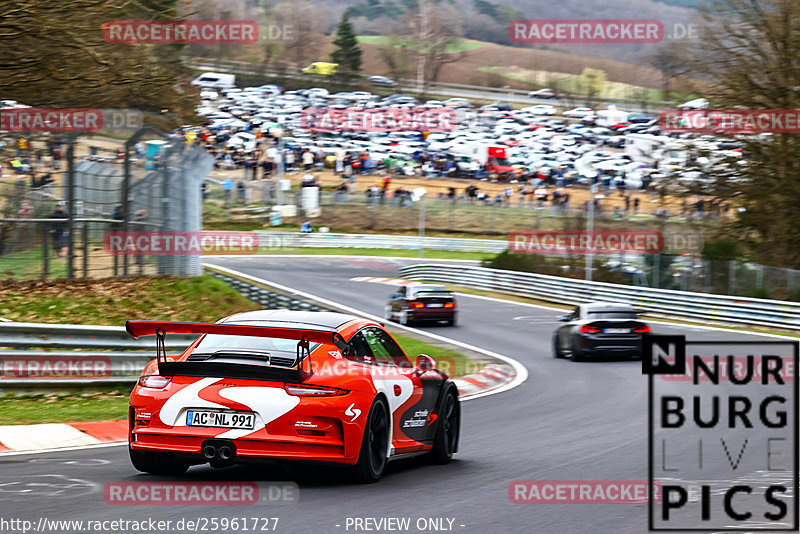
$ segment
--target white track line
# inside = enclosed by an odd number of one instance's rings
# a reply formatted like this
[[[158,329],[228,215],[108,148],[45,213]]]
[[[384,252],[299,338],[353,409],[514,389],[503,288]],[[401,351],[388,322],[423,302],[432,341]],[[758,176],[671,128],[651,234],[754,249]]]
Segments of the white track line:
[[[41,449],[26,451],[6,451],[0,452],[0,457],[37,454],[71,451],[84,450],[127,445],[127,441],[123,441],[121,442],[112,442],[81,446],[65,447],[46,449]]]
[[[521,363],[511,358],[455,340],[392,322],[393,326],[410,332],[481,353],[504,362],[513,367],[517,376],[509,383],[496,389],[471,396],[463,401],[479,398],[509,390],[523,383],[528,378],[528,371]],[[269,286],[334,307],[344,310],[350,313],[370,319],[380,323],[386,323],[385,319],[348,306],[279,284],[224,267],[211,264],[209,266],[235,276],[248,279]]]

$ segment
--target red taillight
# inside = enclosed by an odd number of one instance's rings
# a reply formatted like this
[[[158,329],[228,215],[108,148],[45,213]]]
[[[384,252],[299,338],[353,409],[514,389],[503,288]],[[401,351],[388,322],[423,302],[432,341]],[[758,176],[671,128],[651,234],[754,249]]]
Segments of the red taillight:
[[[589,325],[584,325],[580,327],[579,332],[582,333],[599,333],[600,329],[593,327]]]
[[[648,333],[652,332],[652,330],[649,326],[645,325],[644,326],[638,329],[634,329],[633,332],[636,333]]]
[[[411,304],[410,302],[410,307],[415,309],[424,308],[425,306],[425,304],[421,302],[412,302]]]
[[[455,308],[455,302],[444,303],[444,308],[450,309]]]
[[[285,384],[285,390],[288,394],[296,396],[335,396],[347,394],[348,390],[337,388],[333,388],[321,386],[300,385],[294,384]]]
[[[158,375],[147,375],[139,378],[138,383],[140,386],[148,388],[162,389],[168,385],[171,381],[171,377],[167,377]]]

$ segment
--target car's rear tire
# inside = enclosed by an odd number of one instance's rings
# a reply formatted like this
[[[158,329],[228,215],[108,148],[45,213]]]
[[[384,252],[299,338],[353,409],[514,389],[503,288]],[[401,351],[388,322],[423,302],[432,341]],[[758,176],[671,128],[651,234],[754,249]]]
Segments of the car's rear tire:
[[[455,315],[450,319],[448,320],[446,324],[449,326],[456,326],[457,324],[457,320]]]
[[[177,459],[172,454],[159,452],[141,451],[134,450],[129,447],[129,454],[130,460],[135,469],[142,472],[158,475],[181,475],[185,473],[189,467],[188,463]]]
[[[559,359],[563,357],[562,353],[558,347],[558,338],[555,334],[552,339],[552,352],[553,358]]]
[[[578,348],[576,347],[574,343],[573,343],[571,352],[570,357],[572,361],[576,362],[580,362],[585,360],[585,356],[583,352]]]
[[[360,483],[373,483],[380,479],[387,462],[387,456],[389,444],[390,414],[386,402],[381,398],[377,398],[373,403],[367,419],[358,460],[353,470],[355,480]]]
[[[435,433],[433,448],[431,452],[431,459],[433,463],[440,464],[447,464],[452,460],[453,454],[457,452],[460,432],[460,406],[456,387],[450,387],[444,396]]]

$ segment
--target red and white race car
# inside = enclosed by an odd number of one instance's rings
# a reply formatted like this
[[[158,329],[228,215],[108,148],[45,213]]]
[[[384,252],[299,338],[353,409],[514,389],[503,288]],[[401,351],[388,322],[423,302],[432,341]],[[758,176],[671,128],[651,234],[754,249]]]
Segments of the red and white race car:
[[[190,465],[206,463],[216,466],[260,459],[319,461],[351,465],[356,479],[365,483],[379,480],[388,460],[426,453],[437,463],[448,463],[459,447],[460,407],[457,388],[447,375],[436,369],[432,358],[419,354],[414,366],[394,339],[379,323],[339,313],[264,310],[236,314],[213,324],[180,322],[128,321],[125,328],[134,337],[156,335],[158,357],[146,366],[131,395],[129,413],[129,455],[136,470],[157,474],[183,474]],[[168,333],[201,335],[180,355],[167,357],[163,340]]]

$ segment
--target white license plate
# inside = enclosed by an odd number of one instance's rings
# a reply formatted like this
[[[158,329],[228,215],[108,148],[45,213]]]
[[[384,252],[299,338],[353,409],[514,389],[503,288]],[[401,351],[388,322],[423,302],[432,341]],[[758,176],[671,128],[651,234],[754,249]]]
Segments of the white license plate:
[[[431,304],[427,304],[426,307],[433,308],[442,308],[444,305],[441,303],[429,303]]]
[[[603,331],[606,333],[618,334],[625,333],[630,333],[630,329],[624,328],[607,328]]]
[[[255,424],[255,415],[251,413],[243,413],[221,412],[197,410],[188,410],[186,421],[187,426],[215,427],[239,429],[253,429]]]

